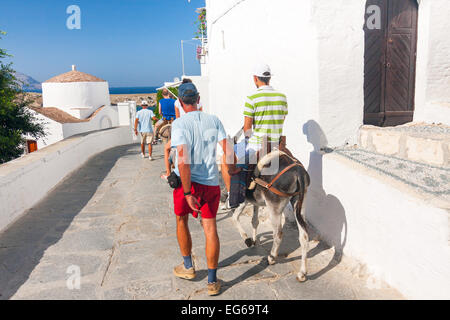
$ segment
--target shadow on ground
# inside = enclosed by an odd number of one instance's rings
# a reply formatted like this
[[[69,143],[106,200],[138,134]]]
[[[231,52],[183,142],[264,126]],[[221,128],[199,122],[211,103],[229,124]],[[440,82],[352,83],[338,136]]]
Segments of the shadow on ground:
[[[10,299],[26,281],[31,273],[45,253],[46,249],[58,242],[75,217],[80,213],[96,192],[98,188],[118,159],[125,156],[137,155],[135,145],[129,145],[113,148],[91,158],[81,167],[59,184],[40,202],[27,211],[24,216],[11,225],[0,236],[0,299]]]

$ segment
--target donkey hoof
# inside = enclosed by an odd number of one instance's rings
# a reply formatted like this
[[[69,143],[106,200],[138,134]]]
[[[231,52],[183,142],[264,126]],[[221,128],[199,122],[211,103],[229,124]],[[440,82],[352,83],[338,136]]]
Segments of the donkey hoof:
[[[307,280],[306,275],[307,274],[299,273],[296,278],[297,280],[297,281],[301,282],[305,282]]]
[[[268,261],[269,265],[272,265],[276,263],[274,262],[276,262],[274,257],[270,255],[269,257],[268,255]]]
[[[245,241],[245,244],[248,246],[246,247],[251,247],[254,243],[252,239],[251,238],[247,238]]]

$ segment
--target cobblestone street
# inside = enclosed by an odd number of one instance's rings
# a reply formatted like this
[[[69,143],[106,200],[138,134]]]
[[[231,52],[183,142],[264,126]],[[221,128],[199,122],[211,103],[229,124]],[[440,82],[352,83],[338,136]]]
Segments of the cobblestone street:
[[[397,291],[369,276],[363,266],[346,257],[339,261],[334,258],[334,250],[313,237],[310,243],[308,270],[308,281],[299,284],[295,279],[300,257],[297,227],[288,223],[284,225],[284,236],[277,264],[270,266],[266,260],[272,244],[272,233],[262,214],[259,234],[261,246],[247,248],[233,224],[230,211],[219,211],[217,218],[221,248],[218,277],[223,280],[223,290],[219,296],[209,297],[206,290],[207,272],[204,251],[204,235],[198,220],[191,217],[190,228],[192,233],[194,262],[197,267],[197,277],[192,281],[175,278],[172,273],[173,267],[182,262],[176,238],[171,188],[159,176],[163,169],[162,148],[160,144],[154,148],[154,162],[140,157],[139,145],[129,145],[112,149],[95,156],[63,181],[40,202],[0,235],[0,299],[404,299]],[[67,283],[74,270],[79,270],[81,275],[81,287],[69,289]],[[243,227],[250,231],[250,217],[245,215],[241,218]]]

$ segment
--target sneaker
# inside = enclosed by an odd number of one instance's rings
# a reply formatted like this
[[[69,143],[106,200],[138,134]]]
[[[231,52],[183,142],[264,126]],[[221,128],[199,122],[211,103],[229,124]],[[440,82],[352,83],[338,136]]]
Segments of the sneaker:
[[[152,161],[153,161],[153,158],[150,156],[149,155],[149,160]]]
[[[221,280],[217,279],[217,282],[212,283],[208,283],[207,285],[208,295],[212,296],[217,295],[220,293],[221,285]]]
[[[145,154],[141,154],[141,157],[144,158],[145,158]]]
[[[183,262],[181,265],[176,266],[173,270],[174,275],[180,278],[185,279],[191,279],[195,278],[196,275],[194,267],[187,269],[185,267]]]

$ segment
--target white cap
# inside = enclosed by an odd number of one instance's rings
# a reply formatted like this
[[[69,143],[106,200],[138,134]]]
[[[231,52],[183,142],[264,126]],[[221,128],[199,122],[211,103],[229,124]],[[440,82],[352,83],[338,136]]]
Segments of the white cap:
[[[263,63],[260,63],[254,67],[253,75],[260,77],[270,77],[274,75],[271,72],[270,68],[267,64]]]
[[[148,104],[149,103],[145,100],[144,99],[141,103],[141,105],[143,105],[147,106]]]

